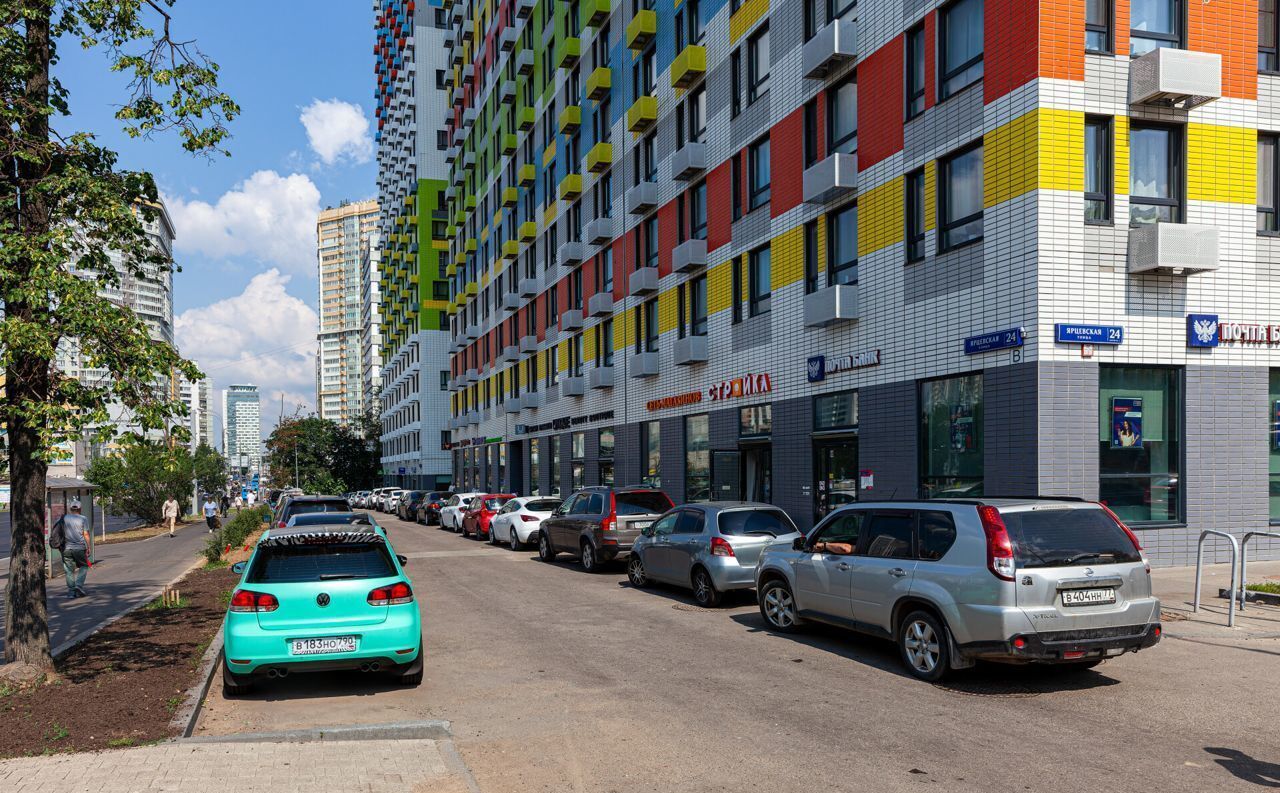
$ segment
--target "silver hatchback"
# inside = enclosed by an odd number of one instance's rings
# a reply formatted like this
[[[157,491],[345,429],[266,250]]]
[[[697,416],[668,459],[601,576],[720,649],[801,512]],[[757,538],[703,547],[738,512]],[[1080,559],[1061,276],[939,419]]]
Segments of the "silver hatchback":
[[[906,668],[919,679],[932,680],[982,659],[1018,663],[1034,662],[1094,666],[1105,659],[1155,645],[1161,636],[1159,600],[1152,595],[1150,569],[1136,535],[1103,505],[1084,501],[1044,499],[987,499],[865,503],[839,509],[790,546],[766,548],[757,569],[757,595],[762,616],[773,629],[786,632],[811,619],[895,640]]]
[[[773,505],[751,502],[715,502],[684,505],[670,510],[645,529],[633,545],[628,566],[628,578],[634,586],[644,587],[653,580],[692,589],[696,602],[705,607],[714,607],[725,591],[755,587],[756,565],[765,547],[779,542],[788,548],[800,534],[788,516]]]

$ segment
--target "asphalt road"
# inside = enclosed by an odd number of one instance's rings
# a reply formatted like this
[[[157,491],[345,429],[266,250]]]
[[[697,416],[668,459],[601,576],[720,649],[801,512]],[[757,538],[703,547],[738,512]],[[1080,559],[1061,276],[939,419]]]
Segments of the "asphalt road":
[[[514,553],[386,518],[396,551],[407,554],[426,629],[427,674],[422,687],[403,690],[360,675],[301,675],[268,685],[250,697],[227,701],[214,686],[199,731],[211,734],[423,719],[449,719],[463,758],[484,791],[893,791],[931,788],[948,791],[1243,790],[1280,786],[1280,749],[1273,737],[1280,640],[1254,641],[1239,647],[1168,638],[1150,651],[1109,661],[1094,671],[1066,673],[1040,668],[979,667],[943,685],[926,685],[904,675],[891,644],[820,627],[791,637],[769,633],[749,596],[715,611],[699,610],[681,591],[630,589],[621,566],[590,576],[571,563],[543,564],[531,553]]]
[[[11,512],[6,510],[0,513],[0,561],[10,556],[11,540]],[[107,515],[107,532],[111,533],[121,531],[141,525],[142,520],[134,516],[123,516]],[[95,532],[101,532],[101,512],[95,512]]]

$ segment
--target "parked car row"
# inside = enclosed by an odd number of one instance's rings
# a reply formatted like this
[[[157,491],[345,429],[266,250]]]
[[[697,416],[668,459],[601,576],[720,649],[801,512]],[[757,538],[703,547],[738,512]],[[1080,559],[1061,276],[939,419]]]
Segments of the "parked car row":
[[[689,589],[700,606],[715,607],[727,591],[755,589],[759,612],[772,630],[791,633],[807,622],[826,623],[895,641],[907,671],[929,682],[981,660],[1094,667],[1105,659],[1153,646],[1161,638],[1160,603],[1152,594],[1150,568],[1137,537],[1106,505],[1074,499],[936,499],[924,501],[857,502],[835,509],[807,532],[801,533],[788,515],[774,505],[750,502],[674,503],[662,490],[640,487],[587,487],[564,499],[479,492],[452,493],[439,509],[439,527],[519,549],[535,541],[540,559],[550,563],[562,555],[577,559],[585,571],[594,572],[610,561],[625,561],[628,581],[639,589],[657,582]]]

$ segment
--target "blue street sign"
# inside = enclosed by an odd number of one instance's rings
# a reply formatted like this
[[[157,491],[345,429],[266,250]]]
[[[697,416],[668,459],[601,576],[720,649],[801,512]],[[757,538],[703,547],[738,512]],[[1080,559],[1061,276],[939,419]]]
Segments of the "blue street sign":
[[[1082,324],[1060,323],[1056,326],[1056,341],[1060,343],[1079,344],[1094,344],[1117,345],[1123,343],[1124,331],[1122,326]]]
[[[1019,347],[1023,345],[1024,341],[1022,328],[1018,327],[984,334],[967,338],[964,342],[964,351],[966,355],[971,355],[996,350]]]

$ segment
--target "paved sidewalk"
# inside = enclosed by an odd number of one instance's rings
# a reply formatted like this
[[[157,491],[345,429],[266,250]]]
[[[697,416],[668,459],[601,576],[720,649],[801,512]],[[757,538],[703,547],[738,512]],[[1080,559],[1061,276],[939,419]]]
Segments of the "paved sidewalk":
[[[109,618],[150,600],[154,594],[196,562],[208,536],[203,521],[179,528],[174,539],[165,534],[150,539],[97,546],[94,566],[90,569],[85,586],[88,597],[76,599],[66,599],[64,582],[60,569],[57,576],[47,581],[51,642],[55,648]],[[8,583],[8,561],[0,563],[0,595]],[[3,647],[3,609],[0,609],[0,651]]]
[[[0,760],[0,789],[8,793],[136,793],[162,791],[189,793],[283,793],[297,791],[318,793],[469,793],[465,777],[453,771],[446,757],[453,748],[432,739],[294,743],[173,743],[96,753]]]
[[[1152,573],[1154,593],[1161,599],[1165,633],[1167,637],[1241,642],[1280,639],[1280,608],[1250,602],[1242,611],[1237,604],[1235,629],[1227,627],[1229,602],[1219,596],[1219,590],[1228,588],[1231,580],[1231,564],[1216,564],[1204,566],[1200,612],[1193,612],[1195,567],[1155,568]],[[1251,562],[1248,567],[1249,580],[1253,583],[1280,579],[1280,561]]]

